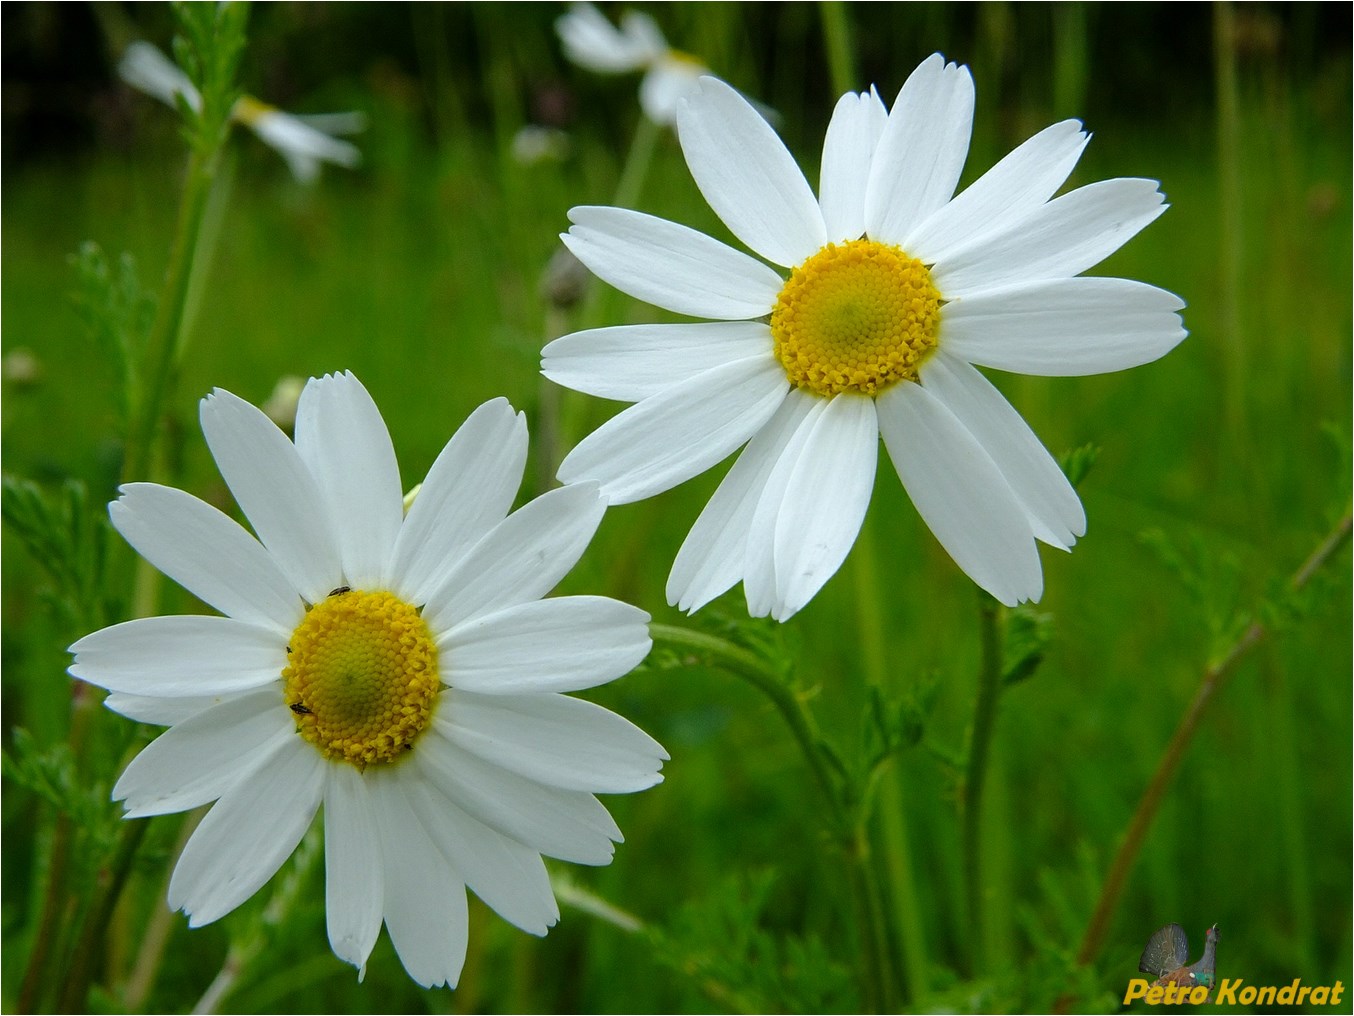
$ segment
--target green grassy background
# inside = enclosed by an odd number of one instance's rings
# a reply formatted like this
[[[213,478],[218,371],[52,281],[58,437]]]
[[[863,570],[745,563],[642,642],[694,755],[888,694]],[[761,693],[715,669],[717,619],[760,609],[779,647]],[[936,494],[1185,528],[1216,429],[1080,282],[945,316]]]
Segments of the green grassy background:
[[[1254,606],[1300,563],[1348,504],[1350,388],[1350,54],[1347,9],[1317,5],[1237,8],[1235,111],[1217,101],[1214,9],[1146,6],[848,5],[860,80],[891,98],[916,62],[936,49],[973,67],[979,102],[966,182],[1045,123],[1076,114],[1095,134],[1071,184],[1122,175],[1159,178],[1172,210],[1095,272],[1144,279],[1182,295],[1190,338],[1162,361],[1122,374],[1075,379],[995,378],[1055,454],[1092,442],[1102,454],[1082,488],[1089,532],[1070,556],[1044,550],[1046,591],[1039,609],[1055,616],[1055,637],[1041,671],[1003,696],[984,818],[987,934],[976,975],[965,935],[953,781],[925,746],[901,755],[886,787],[902,799],[885,863],[908,874],[907,912],[924,948],[905,976],[912,1007],[1022,1011],[1056,999],[1119,838],[1230,617]],[[254,10],[245,88],[293,111],[367,110],[359,171],[330,170],[308,190],[255,138],[239,131],[174,401],[177,483],[223,505],[229,501],[196,427],[196,400],[216,385],[260,403],[282,375],[353,369],[383,408],[409,486],[475,405],[504,394],[539,426],[539,349],[550,335],[538,282],[573,204],[609,203],[637,120],[636,77],[599,78],[564,63],[551,27],[555,5],[277,5]],[[554,870],[662,932],[635,936],[569,907],[545,941],[528,938],[476,905],[466,975],[458,992],[423,993],[408,981],[383,935],[363,985],[327,950],[320,871],[224,1003],[225,1011],[707,1011],[858,1007],[843,869],[821,845],[820,802],[781,720],[755,692],[718,671],[645,669],[592,695],[653,733],[673,755],[659,788],[607,801],[627,837],[610,868]],[[1351,982],[1351,693],[1349,556],[1343,552],[1318,584],[1304,616],[1254,652],[1207,716],[1145,844],[1093,975],[1076,985],[1077,1007],[1114,1009],[1150,931],[1174,920],[1199,944],[1208,924],[1222,927],[1218,972],[1257,984]],[[144,284],[159,286],[184,162],[171,111],[111,81],[108,55],[137,34],[168,44],[167,8],[6,6],[1,296],[4,351],[31,350],[41,376],[4,387],[4,471],[51,485],[76,477],[107,501],[118,471],[117,376],[85,338],[70,304],[69,255],[86,239],[135,255]],[[882,464],[864,534],[838,576],[781,633],[819,694],[813,704],[833,737],[855,744],[867,667],[896,695],[934,696],[924,739],[939,751],[964,744],[978,661],[975,597]],[[650,7],[670,39],[779,112],[781,131],[812,180],[832,99],[815,6],[706,4]],[[61,742],[70,719],[65,647],[77,637],[48,606],[39,564],[4,535],[3,736],[23,727],[43,746]],[[721,470],[655,499],[614,509],[564,589],[612,594],[675,622],[662,594],[669,563]],[[54,810],[10,781],[3,800],[3,1005],[11,1012],[35,925]],[[150,1009],[189,1010],[265,903],[267,891],[236,915],[191,933],[177,917]],[[181,819],[155,818],[93,1004],[114,1011]],[[724,236],[667,133],[661,139],[637,207]],[[573,153],[562,164],[517,165],[508,148],[517,127],[551,114],[570,132]],[[663,317],[600,287],[569,327]],[[566,449],[618,407],[564,392],[560,444]],[[113,776],[134,730],[104,715],[97,741]],[[1158,531],[1205,577],[1191,587],[1153,548]],[[699,615],[737,619],[745,610],[738,590]],[[535,462],[521,496],[537,492]]]

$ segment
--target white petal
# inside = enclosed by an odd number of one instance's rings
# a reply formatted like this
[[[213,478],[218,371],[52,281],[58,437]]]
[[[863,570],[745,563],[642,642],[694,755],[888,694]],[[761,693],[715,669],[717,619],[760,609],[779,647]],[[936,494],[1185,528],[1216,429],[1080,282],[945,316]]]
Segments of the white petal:
[[[1173,349],[1187,334],[1177,313],[1185,304],[1173,294],[1141,282],[1114,278],[1080,277],[1043,282],[955,301],[942,308],[940,342],[947,352],[983,366],[1034,375],[1073,376],[1111,372],[1151,362]]]
[[[618,414],[579,443],[562,461],[557,475],[564,484],[593,479],[601,484],[603,495],[613,504],[629,503],[665,491],[700,473],[724,459],[760,429],[779,407],[789,386],[784,370],[769,352],[707,370],[642,401]]]
[[[923,386],[937,397],[963,424],[992,457],[1025,509],[1035,536],[1048,544],[1068,550],[1085,531],[1086,521],[1082,504],[1067,478],[1022,417],[987,379],[962,359],[941,351],[927,361],[921,372]]]
[[[171,878],[167,900],[171,909],[180,909],[189,915],[189,927],[198,927],[213,922],[243,903],[267,882],[291,854],[312,821],[320,803],[327,764],[319,754],[298,738],[260,769],[235,785],[212,807],[188,841]]]
[[[566,14],[556,19],[555,26],[568,59],[575,64],[599,73],[621,73],[640,69],[655,55],[646,40],[621,34],[591,3],[574,3]]]
[[[506,399],[497,398],[478,407],[452,437],[431,468],[405,520],[395,546],[390,583],[403,598],[415,604],[425,603],[457,560],[507,515],[520,485],[526,461],[528,438],[525,414],[515,413]]]
[[[942,261],[971,242],[979,242],[982,236],[1004,229],[1022,219],[1048,200],[1067,179],[1089,140],[1079,121],[1066,120],[1045,129],[1017,147],[951,201],[920,222],[905,239],[902,246],[912,255],[929,264]]]
[[[776,604],[771,615],[783,622],[803,608],[840,567],[859,533],[873,490],[878,454],[878,426],[873,398],[842,394],[832,398],[807,434],[785,488],[775,527]],[[783,455],[781,462],[787,465],[792,461]]]
[[[276,109],[265,108],[256,113],[240,117],[263,141],[281,154],[298,180],[304,183],[311,182],[318,174],[320,164],[326,162],[350,168],[356,167],[361,162],[361,151],[352,143],[332,137],[301,119]]]
[[[656,123],[666,126],[673,125],[682,101],[695,90],[701,77],[709,73],[707,68],[685,56],[664,55],[657,59],[641,81],[640,92],[640,102],[645,114]]]
[[[419,818],[418,811],[404,793],[411,774],[397,770],[369,773],[371,800],[377,815],[384,866],[384,919],[397,954],[411,978],[424,987],[456,986],[464,961],[468,938],[468,912],[464,886],[457,872],[451,869]]]
[[[433,633],[442,634],[452,627],[512,606],[537,600],[551,590],[579,559],[599,525],[607,506],[594,484],[578,484],[548,492],[509,515],[476,544],[448,573],[444,583],[429,599],[424,615]]]
[[[280,686],[273,686],[231,699],[173,726],[141,751],[126,768],[113,788],[112,799],[125,801],[126,817],[133,818],[185,811],[217,799],[271,760],[296,738],[295,725],[283,704]]]
[[[887,389],[876,401],[880,431],[899,476],[916,508],[944,548],[973,581],[1009,607],[1023,600],[1037,600],[1042,592],[1042,573],[1036,545],[1024,508],[990,456],[960,421],[921,385],[904,382]]]
[[[430,836],[467,886],[485,903],[506,920],[530,934],[543,935],[558,920],[559,914],[547,871],[539,853],[481,823],[451,801],[436,785],[435,779],[420,768],[420,779],[406,781],[405,790]]]
[[[1167,209],[1155,180],[1121,178],[1091,184],[1054,199],[998,233],[982,235],[932,267],[933,279],[944,298],[951,301],[997,289],[1074,276],[1102,261]]]
[[[112,523],[128,542],[155,567],[203,601],[230,617],[289,635],[304,614],[304,606],[293,587],[264,548],[240,526],[217,509],[180,490],[150,483],[131,483],[120,488],[121,498],[108,506]]]
[[[572,253],[598,277],[635,298],[681,314],[725,320],[755,319],[771,312],[784,281],[774,270],[744,253],[692,229],[656,217],[624,209],[586,206],[570,209],[569,216],[574,226],[560,237]]]
[[[796,389],[794,393],[811,403],[793,432],[789,436],[771,468],[764,483],[748,529],[744,569],[744,589],[750,615],[757,617],[767,616],[777,609],[779,586],[776,571],[776,543],[777,521],[793,471],[818,420],[827,409],[828,399],[804,394]]]
[[[70,668],[71,675],[113,691],[170,697],[214,696],[249,689],[277,680],[286,665],[286,640],[274,632],[228,618],[193,615],[142,618],[118,624],[86,636],[69,648],[77,656]]]
[[[454,688],[492,694],[573,691],[600,685],[628,673],[645,658],[651,646],[647,628],[649,614],[626,603],[599,596],[567,596],[518,604],[456,625],[439,640],[443,680]]]
[[[118,714],[138,722],[167,726],[179,723],[227,700],[225,696],[193,696],[181,698],[166,698],[158,696],[144,696],[121,693],[110,693],[105,698],[103,706]]]
[[[666,589],[668,603],[692,613],[737,583],[743,577],[748,536],[753,516],[770,473],[806,414],[819,400],[793,387],[774,416],[753,438],[726,475],[687,536],[674,561]]]
[[[771,262],[789,267],[799,263],[826,244],[827,237],[822,217],[812,191],[790,153],[767,121],[731,87],[716,78],[705,76],[677,112],[678,133],[690,172],[710,207],[745,245]]]
[[[129,44],[118,64],[118,75],[129,85],[158,99],[171,107],[176,107],[175,95],[182,95],[191,109],[198,110],[201,106],[201,97],[189,78],[180,68],[152,44],[138,40]]]
[[[592,703],[562,695],[480,695],[458,689],[447,692],[434,722],[451,742],[489,762],[545,785],[594,793],[626,793],[645,789],[661,781],[661,761],[669,757],[660,745],[627,719]]]
[[[864,207],[867,183],[874,151],[887,121],[888,113],[873,87],[869,93],[846,93],[837,103],[825,136],[820,169],[819,203],[826,227],[827,239],[836,242],[858,239],[865,233]]]
[[[350,372],[309,381],[297,406],[296,448],[316,479],[329,510],[328,516],[339,545],[347,585],[365,589],[379,588],[385,584],[392,551],[403,520],[403,497],[396,459],[387,428],[369,393]]]
[[[633,10],[627,10],[622,13],[620,21],[620,32],[626,42],[640,52],[644,53],[647,59],[654,60],[661,58],[669,49],[665,37],[654,20],[649,15]]]
[[[200,418],[203,431],[218,468],[259,539],[306,601],[316,603],[342,582],[342,566],[319,488],[291,441],[260,409],[220,388],[201,401]]]
[[[328,937],[333,951],[337,957],[363,971],[380,932],[384,906],[384,880],[379,875],[383,868],[378,818],[362,773],[350,765],[340,764],[329,767],[324,790],[324,822],[326,913]]]
[[[936,53],[916,68],[901,89],[873,155],[865,199],[865,227],[870,239],[899,245],[915,226],[951,199],[960,177],[970,142],[975,88],[968,68],[947,63]]]
[[[497,767],[457,747],[437,732],[436,725],[421,738],[416,749],[431,778],[455,803],[481,822],[541,853],[578,864],[608,865],[614,852],[613,841],[621,842],[621,833],[603,806],[590,794],[547,787]]]
[[[543,350],[542,374],[558,384],[593,396],[630,402],[639,401],[706,370],[772,350],[769,326],[760,320],[690,324],[625,325],[575,332],[552,341]]]

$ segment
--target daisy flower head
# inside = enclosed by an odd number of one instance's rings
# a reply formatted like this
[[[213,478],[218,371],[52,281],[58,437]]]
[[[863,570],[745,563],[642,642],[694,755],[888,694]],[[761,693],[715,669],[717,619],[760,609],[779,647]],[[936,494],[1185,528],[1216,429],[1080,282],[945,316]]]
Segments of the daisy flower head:
[[[641,107],[650,120],[662,125],[672,125],[680,101],[696,89],[700,78],[710,72],[696,57],[670,48],[657,24],[648,15],[635,11],[625,12],[618,29],[591,3],[574,3],[566,14],[557,19],[556,27],[568,60],[596,73],[619,74],[644,70],[640,91]]]
[[[544,348],[543,373],[569,389],[635,403],[584,439],[560,465],[562,482],[597,481],[612,504],[650,497],[706,470],[747,444],[682,544],[668,580],[668,600],[686,611],[697,609],[742,580],[750,613],[784,620],[803,608],[840,566],[858,534],[872,492],[880,437],[917,510],[955,562],[979,585],[1007,605],[1040,598],[1043,578],[1035,540],[1068,550],[1085,529],[1085,515],[1074,489],[1019,414],[974,365],[1038,375],[1082,375],[1117,370],[1156,360],[1184,338],[1177,296],[1138,281],[1080,276],[1161,214],[1166,206],[1154,180],[1112,178],[1056,196],[1089,139],[1076,120],[1063,121],[1035,134],[956,196],[971,133],[975,89],[969,71],[934,55],[911,73],[890,111],[873,91],[841,97],[826,130],[817,197],[771,126],[729,86],[707,77],[678,113],[678,134],[690,171],[711,209],[760,260],[690,228],[628,209],[574,207],[565,243],[598,277],[638,299],[711,322],[600,328],[564,336]]]
[[[77,641],[71,675],[109,690],[107,706],[136,720],[170,726],[128,765],[113,790],[131,818],[177,812],[216,802],[188,840],[171,878],[168,901],[197,927],[224,916],[260,889],[288,858],[323,806],[328,934],[335,955],[363,970],[383,922],[409,975],[422,986],[456,985],[467,944],[467,887],[509,922],[541,936],[559,915],[541,854],[584,864],[607,865],[622,834],[594,794],[634,792],[659,782],[663,748],[634,725],[597,705],[562,694],[606,683],[638,665],[650,647],[644,611],[597,595],[541,599],[579,559],[605,512],[595,483],[556,489],[509,513],[528,453],[525,420],[501,398],[480,406],[444,447],[406,515],[392,442],[373,400],[351,374],[309,380],[299,402],[294,444],[259,409],[220,389],[201,403],[201,423],[215,461],[257,537],[217,509],[182,491],[150,483],[127,484],[109,510],[115,527],[145,559],[224,616],[162,616],[116,624]]]
[[[353,169],[360,161],[360,152],[354,145],[335,136],[358,133],[365,128],[366,118],[359,112],[350,112],[304,116],[286,113],[247,95],[239,98],[232,110],[232,120],[247,127],[282,156],[298,181],[309,184],[318,177],[321,164],[327,162]],[[150,43],[138,40],[129,45],[119,63],[118,73],[127,84],[173,107],[180,94],[193,110],[200,109],[201,97],[189,78],[176,64]]]

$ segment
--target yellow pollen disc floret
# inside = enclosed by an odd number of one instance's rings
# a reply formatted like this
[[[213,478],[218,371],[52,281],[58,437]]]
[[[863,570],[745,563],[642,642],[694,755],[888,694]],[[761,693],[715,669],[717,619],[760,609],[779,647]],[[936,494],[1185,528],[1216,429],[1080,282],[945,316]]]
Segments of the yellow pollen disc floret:
[[[290,638],[288,664],[283,674],[285,700],[296,720],[298,732],[330,759],[349,762],[359,768],[395,760],[409,750],[430,721],[440,684],[436,647],[427,626],[417,609],[387,592],[338,590],[311,608]]]
[[[926,266],[897,248],[863,238],[842,244],[829,244],[795,268],[780,293],[770,319],[775,354],[793,384],[827,397],[848,391],[871,395],[901,380],[916,380],[919,367],[936,346],[941,300]]]

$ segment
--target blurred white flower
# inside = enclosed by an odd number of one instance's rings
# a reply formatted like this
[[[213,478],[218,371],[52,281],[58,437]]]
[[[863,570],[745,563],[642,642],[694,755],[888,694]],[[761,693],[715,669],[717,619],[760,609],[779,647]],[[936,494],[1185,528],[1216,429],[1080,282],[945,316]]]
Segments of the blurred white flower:
[[[309,184],[317,178],[322,161],[353,168],[360,162],[360,152],[354,145],[333,136],[357,133],[365,128],[366,118],[361,112],[351,112],[305,116],[288,114],[249,96],[241,96],[232,111],[232,118],[247,127],[283,156],[298,181]],[[129,45],[119,64],[118,73],[127,84],[171,106],[176,106],[175,96],[180,94],[193,110],[200,109],[201,97],[188,76],[156,47],[142,40]]]
[[[661,31],[653,20],[643,13],[628,11],[623,16],[618,30],[591,3],[577,3],[555,22],[566,56],[581,67],[600,73],[616,74],[645,70],[640,90],[641,105],[647,117],[659,124],[670,125],[674,123],[679,102],[695,88],[701,76],[709,74],[709,69],[697,58],[669,47]]]
[[[339,958],[363,970],[384,922],[407,973],[422,986],[458,983],[468,936],[466,887],[521,930],[543,936],[559,915],[542,854],[582,864],[607,865],[622,834],[595,794],[636,792],[661,781],[662,746],[619,715],[565,693],[601,685],[630,671],[650,650],[647,613],[600,595],[543,598],[578,560],[606,509],[595,483],[556,489],[509,513],[527,458],[526,419],[501,398],[480,406],[449,441],[406,514],[394,450],[377,406],[354,376],[344,374],[310,380],[300,398],[294,443],[252,405],[220,389],[201,402],[201,422],[216,463],[258,538],[228,516],[183,491],[151,483],[126,484],[109,510],[114,526],[147,560],[224,616],[144,617],[98,631],[75,643],[71,675],[109,690],[106,706],[133,719],[170,727],[131,761],[113,789],[131,817],[175,813],[214,803],[181,852],[168,888],[169,903],[200,927],[233,911],[273,877],[324,808],[326,915],[331,946]]]
[[[517,163],[528,166],[549,162],[558,163],[567,158],[571,150],[571,142],[567,133],[557,128],[528,124],[517,131],[512,140],[511,150],[513,158]]]

